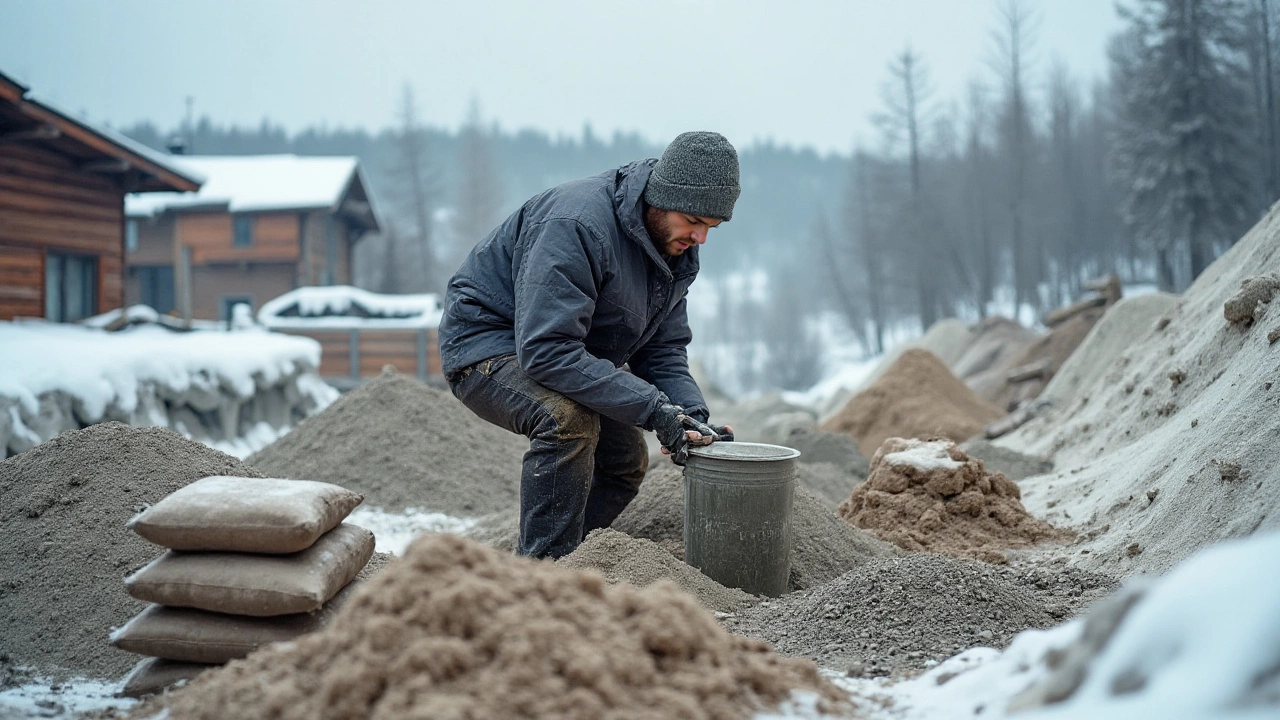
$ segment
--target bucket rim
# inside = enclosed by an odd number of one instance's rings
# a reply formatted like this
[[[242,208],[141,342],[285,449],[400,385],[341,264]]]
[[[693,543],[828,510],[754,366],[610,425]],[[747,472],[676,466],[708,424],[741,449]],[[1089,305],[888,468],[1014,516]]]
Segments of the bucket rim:
[[[763,443],[730,441],[732,442],[714,442],[709,445],[689,447],[689,455],[707,459],[740,462],[773,462],[793,460],[801,457],[801,451],[785,446]],[[728,444],[736,448],[755,448],[762,449],[767,448],[771,451],[781,451],[759,456],[727,454],[714,450],[719,446],[727,446]]]

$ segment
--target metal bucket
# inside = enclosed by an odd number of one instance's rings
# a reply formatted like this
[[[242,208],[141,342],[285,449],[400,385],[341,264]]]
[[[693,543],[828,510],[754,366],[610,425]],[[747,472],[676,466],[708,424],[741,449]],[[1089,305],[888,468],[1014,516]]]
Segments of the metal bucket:
[[[752,594],[776,597],[786,593],[788,586],[792,540],[792,507],[799,450],[775,445],[738,442],[717,442],[708,446],[692,448],[684,471],[685,495],[684,549],[686,562],[723,585],[742,589]]]

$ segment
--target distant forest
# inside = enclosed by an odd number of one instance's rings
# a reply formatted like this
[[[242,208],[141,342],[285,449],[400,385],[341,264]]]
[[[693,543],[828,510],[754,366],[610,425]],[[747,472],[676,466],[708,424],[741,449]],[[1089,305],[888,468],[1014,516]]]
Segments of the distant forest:
[[[718,324],[738,328],[734,341],[763,359],[752,374],[784,388],[805,389],[824,369],[813,359],[820,316],[839,318],[868,355],[884,350],[886,329],[913,322],[923,329],[944,316],[981,317],[993,312],[1041,312],[1077,297],[1087,279],[1109,273],[1179,292],[1280,198],[1280,51],[1277,0],[1130,0],[1120,6],[1126,28],[1110,42],[1108,78],[1086,85],[1060,62],[1039,59],[1034,2],[998,0],[999,24],[993,28],[985,72],[958,97],[939,96],[929,81],[927,49],[905,48],[884,68],[878,143],[836,155],[769,143],[739,147],[743,190],[733,221],[716,230],[702,253],[705,277],[718,288]],[[380,133],[318,127],[291,135],[265,119],[258,128],[223,127],[207,117],[165,130],[145,123],[123,129],[128,136],[161,150],[172,136],[184,139],[191,154],[358,155],[388,227],[383,236],[363,243],[357,259],[358,283],[371,289],[396,292],[438,291],[467,250],[524,200],[546,187],[662,152],[634,133],[599,137],[587,125],[578,137],[555,137],[533,130],[509,132],[485,123],[478,105],[457,133],[425,126],[418,120],[424,100],[405,89],[397,116]],[[746,275],[764,279],[765,292],[724,297]]]

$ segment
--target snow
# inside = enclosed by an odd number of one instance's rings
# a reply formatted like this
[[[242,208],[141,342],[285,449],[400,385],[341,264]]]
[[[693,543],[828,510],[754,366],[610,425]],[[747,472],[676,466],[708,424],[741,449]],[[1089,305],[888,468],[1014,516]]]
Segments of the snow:
[[[293,155],[263,155],[259,156],[171,156],[166,158],[168,164],[207,179],[198,192],[128,194],[124,203],[128,217],[153,217],[170,209],[204,207],[224,207],[231,213],[277,210],[335,209],[352,180],[358,173],[358,160],[354,157],[301,157]]]
[[[20,686],[0,691],[0,718],[32,718],[74,716],[79,714],[114,709],[126,712],[136,704],[136,700],[116,696],[123,688],[122,682],[106,682],[94,680],[78,679],[62,683],[55,683],[41,678]]]
[[[16,398],[30,414],[38,412],[38,396],[49,391],[64,391],[82,403],[86,421],[100,420],[108,405],[117,404],[127,413],[135,408],[139,382],[150,380],[179,391],[190,389],[229,390],[244,400],[253,396],[259,383],[273,384],[303,368],[318,368],[321,347],[314,340],[260,331],[175,333],[159,327],[138,327],[116,334],[76,325],[25,321],[0,324],[0,394]]]
[[[258,314],[258,322],[269,328],[322,328],[421,329],[438,327],[442,314],[439,296],[435,294],[379,294],[348,286],[300,287],[263,304]]]
[[[430,532],[460,534],[476,524],[476,519],[458,518],[436,512],[429,512],[415,507],[398,512],[391,512],[375,507],[358,507],[344,521],[367,529],[374,533],[377,551],[402,556],[409,543],[418,535]]]
[[[951,458],[948,453],[949,441],[922,441],[914,439],[908,439],[908,449],[885,455],[883,460],[891,465],[898,466],[910,466],[926,472],[937,470],[954,470],[962,467],[962,463]]]

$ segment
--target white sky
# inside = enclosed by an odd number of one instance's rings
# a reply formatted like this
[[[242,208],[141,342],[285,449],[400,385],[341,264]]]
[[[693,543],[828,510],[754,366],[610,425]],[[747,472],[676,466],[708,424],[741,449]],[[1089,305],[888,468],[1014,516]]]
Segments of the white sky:
[[[194,113],[219,123],[258,124],[264,116],[292,131],[318,124],[376,129],[392,124],[403,84],[414,87],[426,123],[449,127],[460,125],[474,96],[486,117],[507,129],[531,127],[577,136],[588,121],[599,136],[623,128],[662,143],[686,129],[716,129],[741,146],[762,139],[841,152],[875,137],[868,117],[878,109],[888,61],[909,43],[925,60],[939,99],[959,99],[970,78],[991,80],[992,32],[999,20],[994,0],[503,0],[343,0],[0,0],[0,69],[30,86],[34,94],[91,120],[120,126],[147,118],[167,129],[181,121],[187,96],[194,96]],[[1082,80],[1105,76],[1105,40],[1121,26],[1112,0],[1024,0],[1038,17],[1031,78],[1040,84],[1054,58],[1061,58]]]

